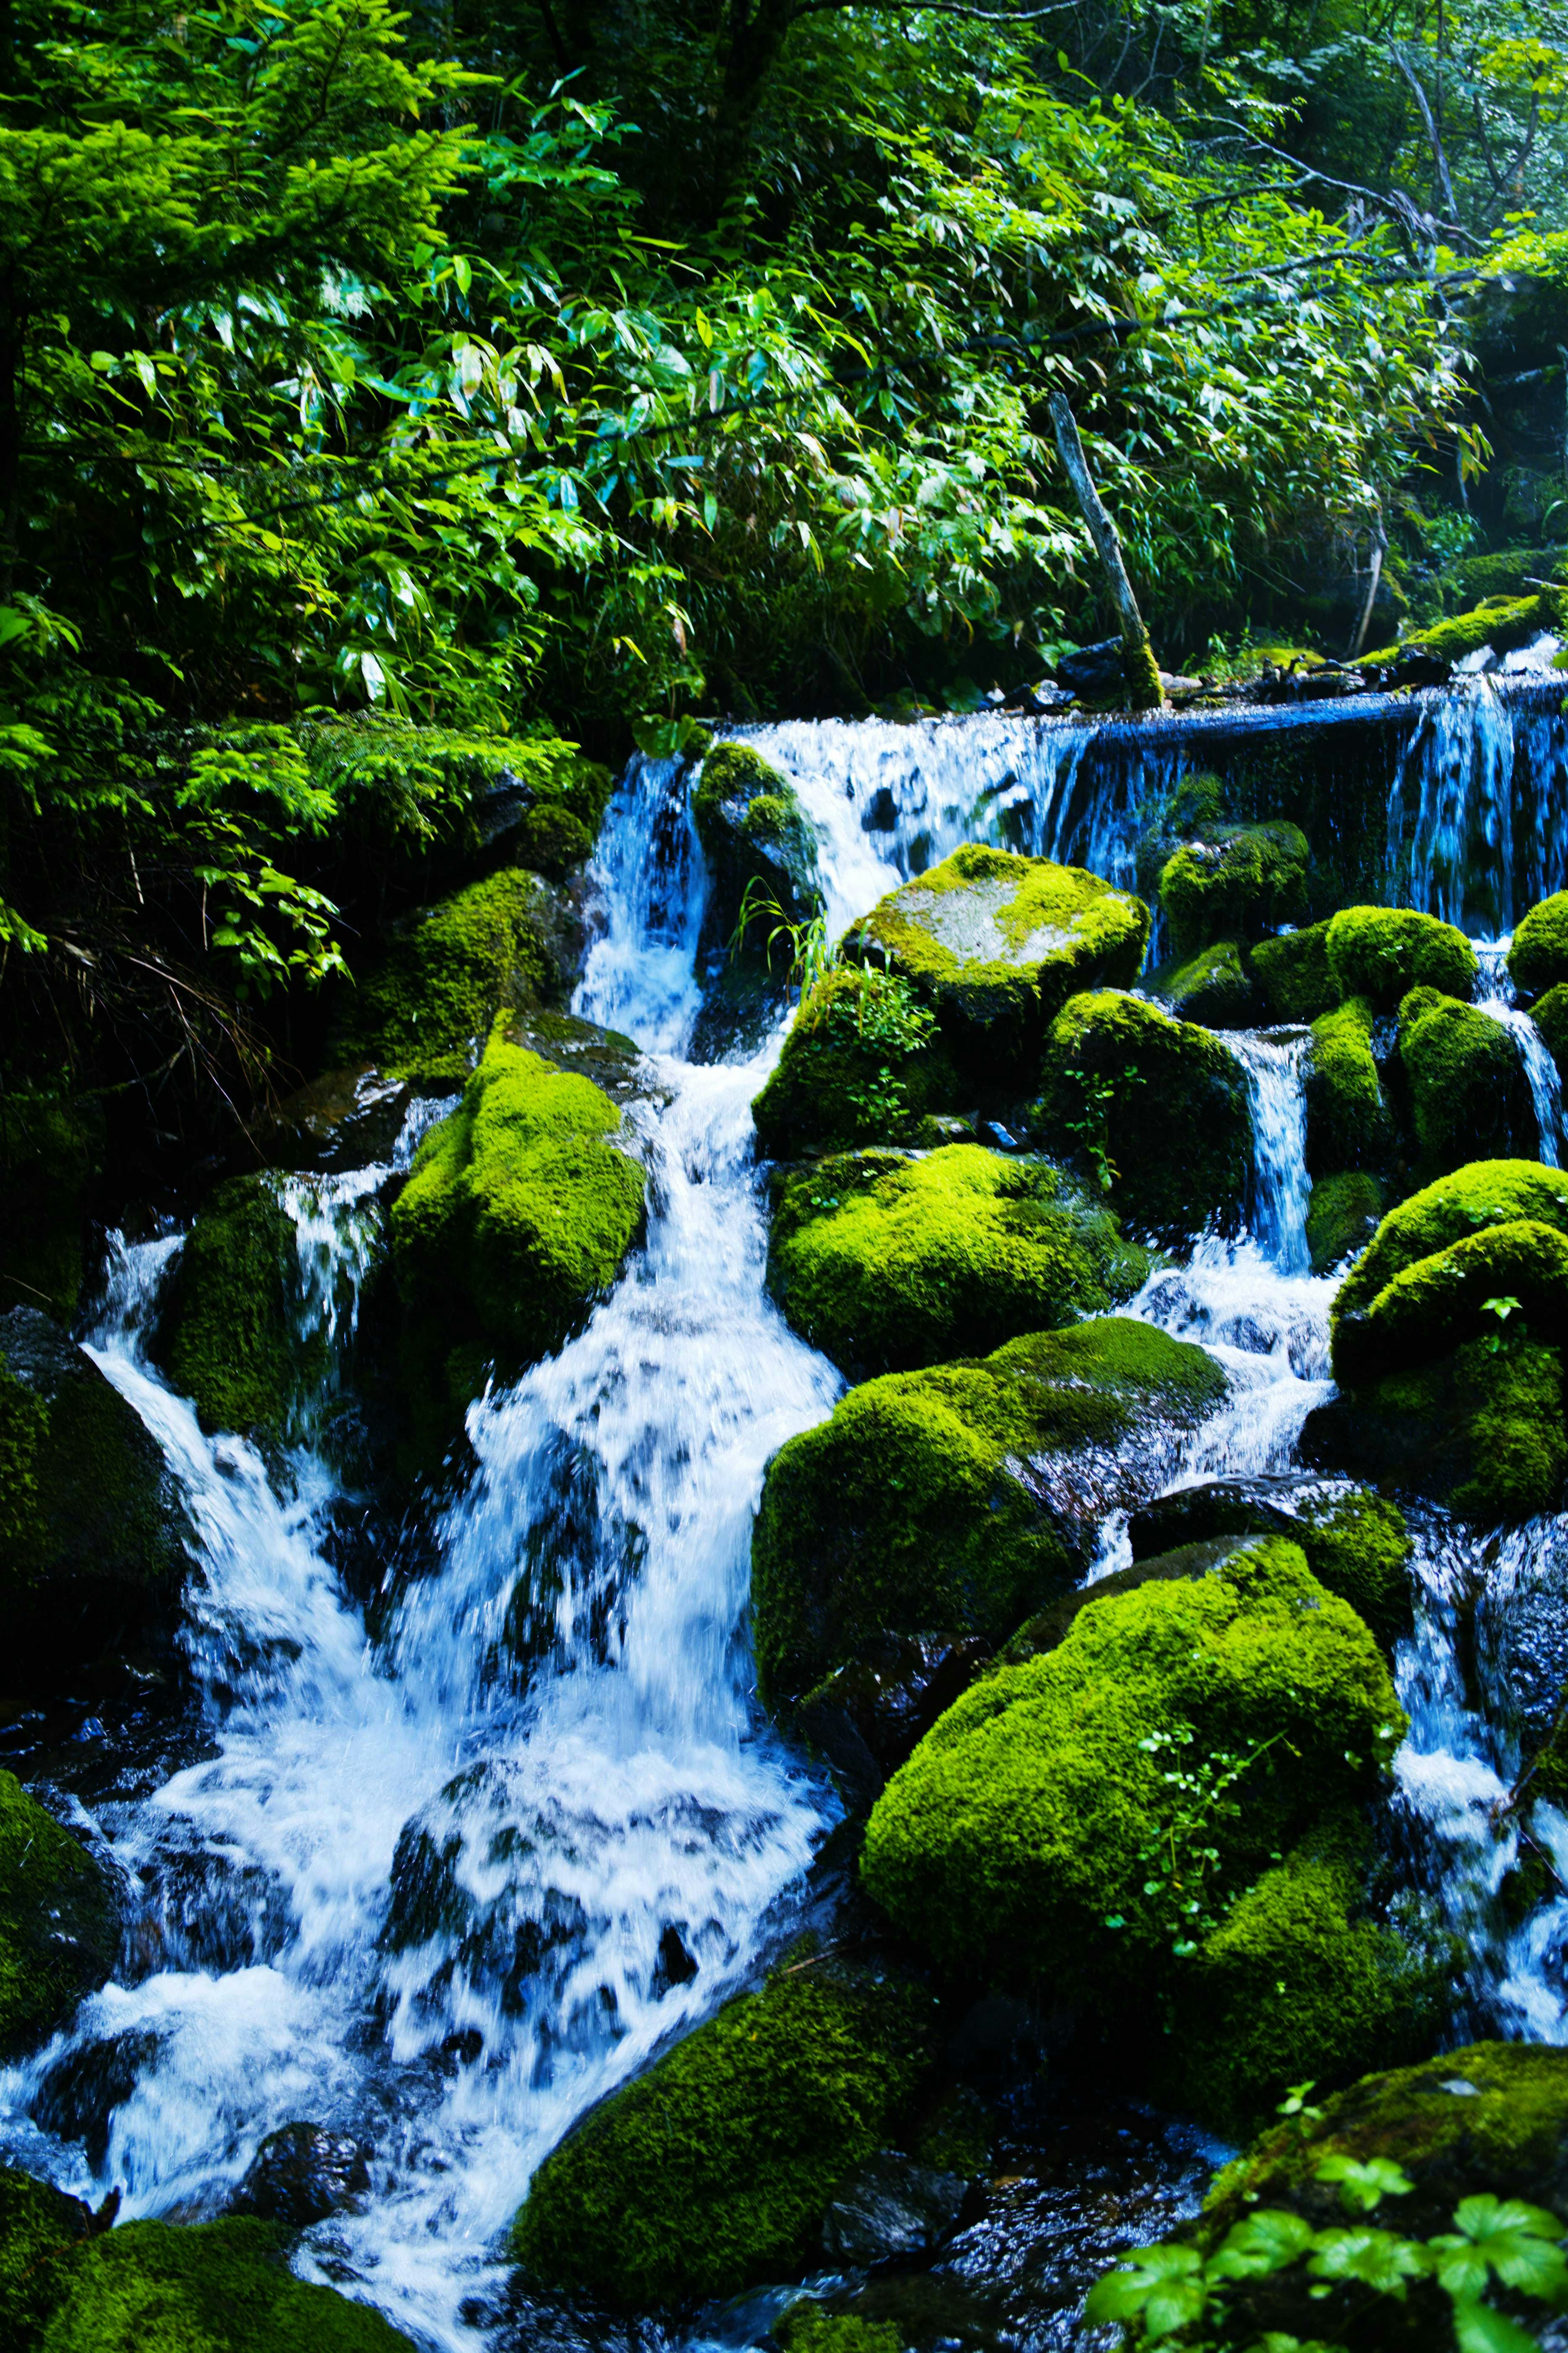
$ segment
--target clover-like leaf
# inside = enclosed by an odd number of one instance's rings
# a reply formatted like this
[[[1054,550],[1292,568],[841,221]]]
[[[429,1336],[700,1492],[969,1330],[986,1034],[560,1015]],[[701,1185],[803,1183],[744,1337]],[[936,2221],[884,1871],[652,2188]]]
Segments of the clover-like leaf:
[[[1092,2324],[1139,2319],[1149,2340],[1156,2340],[1200,2318],[1209,2294],[1203,2274],[1202,2260],[1194,2249],[1184,2245],[1163,2244],[1132,2252],[1121,2267],[1102,2276],[1090,2292],[1084,2315]]]
[[[1237,2279],[1263,2276],[1281,2270],[1310,2253],[1316,2237],[1312,2228],[1302,2217],[1286,2211],[1261,2209],[1233,2226],[1205,2267],[1210,2279]]]
[[[1484,2289],[1489,2270],[1518,2291],[1552,2302],[1568,2302],[1568,2263],[1558,2242],[1564,2232],[1562,2221],[1546,2210],[1518,2200],[1501,2200],[1489,2192],[1463,2200],[1455,2213],[1456,2234],[1433,2241],[1439,2280],[1452,2296],[1479,2295]]]
[[[1325,2158],[1315,2169],[1318,2181],[1339,2186],[1342,2201],[1352,2213],[1372,2211],[1385,2196],[1408,2195],[1415,2187],[1400,2165],[1389,2159],[1377,2158],[1363,2162],[1336,2152]]]
[[[1308,2267],[1318,2279],[1330,2282],[1355,2281],[1403,2301],[1408,2279],[1421,2274],[1428,2268],[1425,2250],[1394,2233],[1370,2227],[1330,2230],[1318,2234]]]

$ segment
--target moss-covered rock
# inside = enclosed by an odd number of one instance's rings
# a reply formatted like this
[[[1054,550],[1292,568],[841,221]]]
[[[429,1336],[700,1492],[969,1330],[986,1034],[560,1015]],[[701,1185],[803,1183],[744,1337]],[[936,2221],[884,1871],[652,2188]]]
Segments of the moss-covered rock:
[[[752,1107],[761,1147],[768,1157],[789,1159],[809,1151],[840,1151],[868,1143],[912,1139],[922,1119],[956,1107],[962,1085],[952,1054],[939,1034],[937,1019],[909,982],[894,974],[850,965],[831,970],[802,1000],[776,1066]]]
[[[410,2341],[370,2306],[293,2276],[286,2262],[294,2235],[277,2224],[246,2218],[182,2227],[138,2221],[92,2236],[53,2268],[59,2293],[42,2333],[33,2340],[37,2353],[411,2353]]]
[[[713,881],[713,912],[725,936],[731,931],[750,886],[795,921],[807,921],[821,904],[815,830],[788,777],[749,745],[724,741],[707,752],[691,800],[692,817]]]
[[[542,802],[525,813],[513,832],[510,848],[519,865],[559,884],[593,855],[594,836],[581,818],[563,807]]]
[[[1345,1171],[1314,1180],[1308,1204],[1306,1230],[1312,1271],[1321,1276],[1342,1265],[1351,1254],[1361,1250],[1371,1240],[1386,1208],[1387,1189],[1382,1179],[1365,1169]]]
[[[1413,654],[1426,656],[1434,662],[1451,666],[1488,645],[1500,654],[1521,646],[1557,623],[1560,603],[1559,592],[1548,589],[1522,596],[1495,596],[1471,610],[1449,617],[1409,636],[1397,644],[1361,657],[1360,667],[1385,667],[1408,659]]]
[[[64,2296],[72,2265],[94,2227],[90,2210],[81,2201],[8,2165],[0,2167],[0,2353],[37,2353],[45,2324]]]
[[[1240,946],[1233,940],[1221,940],[1200,949],[1185,958],[1147,976],[1143,987],[1168,1007],[1175,1018],[1211,1028],[1245,1028],[1253,1026],[1263,1017],[1263,995],[1245,965]]]
[[[1399,1051],[1407,1086],[1419,1176],[1426,1182],[1474,1160],[1521,1156],[1536,1140],[1538,1130],[1531,1093],[1519,1050],[1510,1031],[1482,1009],[1422,987],[1410,992],[1400,1008]]]
[[[1553,1226],[1524,1219],[1483,1227],[1394,1275],[1363,1313],[1340,1316],[1333,1328],[1335,1377],[1352,1383],[1426,1363],[1463,1343],[1487,1336],[1502,1351],[1525,1330],[1557,1345],[1568,1334],[1568,1237]],[[1497,1302],[1512,1302],[1501,1314]]]
[[[1132,1514],[1129,1531],[1135,1563],[1163,1555],[1172,1548],[1226,1536],[1283,1535],[1299,1545],[1318,1580],[1353,1608],[1386,1651],[1411,1628],[1412,1604],[1408,1564],[1411,1547],[1403,1515],[1390,1500],[1351,1482],[1290,1475],[1224,1478],[1174,1490]]]
[[[1338,1004],[1342,992],[1328,956],[1328,925],[1327,921],[1258,943],[1248,953],[1248,971],[1264,994],[1270,1013],[1277,1020],[1293,1022],[1311,1021]]]
[[[1266,1537],[1231,1552],[1205,1576],[1155,1579],[1080,1608],[1055,1649],[977,1683],[928,1735],[878,1801],[868,1830],[861,1873],[870,1894],[945,1964],[1022,1981],[1047,1971],[1054,1996],[1106,2021],[1123,2042],[1166,2000],[1187,2017],[1186,1984],[1206,1978],[1212,2007],[1233,1977],[1249,2010],[1237,2018],[1237,2061],[1223,2068],[1213,2044],[1180,2035],[1167,2063],[1216,2122],[1253,2113],[1317,2054],[1301,2036],[1324,2023],[1301,1970],[1271,1980],[1257,1964],[1261,1948],[1281,1955],[1279,1916],[1292,1917],[1296,1901],[1268,1883],[1280,1872],[1302,1873],[1330,1831],[1353,1848],[1355,1810],[1379,1789],[1405,1725],[1386,1670],[1367,1627],[1314,1577],[1295,1544]],[[1357,2022],[1397,2036],[1410,1978],[1399,1939],[1375,1928],[1364,1954],[1382,1989]],[[1315,1942],[1325,1947],[1353,1934],[1354,1874],[1338,1867],[1305,1880]],[[1200,1833],[1186,1830],[1172,1772],[1210,1788],[1226,1777],[1230,1806],[1205,1808]],[[1280,1864],[1310,1832],[1317,1847]]]
[[[1568,981],[1553,985],[1531,1007],[1531,1017],[1539,1032],[1556,1063],[1561,1076],[1568,1071]]]
[[[1183,844],[1162,870],[1159,898],[1178,953],[1185,955],[1217,939],[1253,940],[1285,924],[1300,923],[1306,911],[1309,846],[1300,828],[1286,820],[1268,820],[1257,823],[1223,825]]]
[[[886,1151],[838,1156],[791,1175],[777,1187],[769,1255],[769,1285],[794,1327],[856,1378],[989,1352],[1017,1334],[1042,1330],[1124,1302],[1148,1273],[1148,1253],[1122,1240],[1115,1219],[1072,1178],[1045,1160],[1010,1157],[962,1143],[915,1159]]]
[[[846,953],[864,962],[890,965],[938,1015],[945,1036],[965,1070],[986,1079],[1027,1084],[1047,1025],[1070,996],[1088,987],[1131,985],[1142,966],[1150,919],[1144,903],[1081,870],[973,844],[962,847],[929,872],[892,892],[856,926],[846,942]]]
[[[1108,989],[1073,997],[1052,1022],[1042,1058],[1040,1110],[1047,1135],[1059,1150],[1080,1150],[1109,1179],[1110,1203],[1131,1229],[1174,1243],[1208,1227],[1233,1229],[1241,1219],[1251,1164],[1251,1123],[1246,1073],[1227,1047],[1197,1025],[1176,1021],[1144,1000]]]
[[[875,1635],[942,1633],[997,1641],[1073,1575],[1078,1530],[1065,1489],[1088,1514],[1140,1499],[1135,1461],[1119,1468],[1119,1455],[1143,1445],[1154,1458],[1223,1401],[1228,1384],[1210,1356],[1138,1321],[1109,1317],[1009,1343],[983,1361],[879,1378],[849,1393],[827,1421],[788,1441],[770,1466],[752,1542],[752,1598],[759,1690],[772,1710],[791,1706]],[[1052,1467],[1071,1476],[1053,1486]]]
[[[125,1640],[136,1641],[174,1619],[187,1560],[184,1511],[160,1449],[136,1413],[86,1353],[37,1310],[22,1308],[0,1316],[0,1588],[5,1605],[11,1672],[33,1689],[54,1688],[86,1662]]]
[[[385,948],[340,1009],[333,1039],[334,1060],[365,1060],[392,1074],[458,1077],[473,1067],[500,1010],[564,1006],[584,944],[581,920],[572,901],[537,873],[508,867],[395,925]]]
[[[873,1978],[825,1958],[779,1972],[762,1991],[735,2000],[591,2116],[540,2168],[512,2229],[512,2252],[530,2275],[547,2285],[586,2290],[608,2302],[632,2308],[724,2293],[778,2272],[803,2254],[840,2181],[883,2144],[929,2065],[935,2013],[930,1998],[887,1977]]]
[[[40,2041],[66,2017],[82,1995],[103,1982],[112,1967],[118,1944],[118,1919],[114,1894],[100,1868],[8,1772],[0,1771],[0,2058],[13,2058]]]
[[[1352,997],[1312,1023],[1310,1057],[1305,1075],[1307,1165],[1314,1176],[1378,1166],[1386,1159],[1393,1144],[1393,1128],[1372,1047],[1373,1012],[1365,998]]]
[[[1324,938],[1328,960],[1340,997],[1363,997],[1375,1012],[1394,1011],[1411,990],[1422,987],[1466,1000],[1471,997],[1479,966],[1475,952],[1462,931],[1433,916],[1407,909],[1362,906],[1343,909],[1330,920]]]
[[[74,1318],[81,1288],[84,1197],[102,1161],[105,1128],[100,1104],[86,1099],[14,1092],[0,1095],[0,1310],[17,1303],[44,1308],[63,1323]]]
[[[1395,1206],[1384,1219],[1375,1236],[1337,1293],[1331,1313],[1335,1324],[1369,1308],[1379,1293],[1401,1272],[1483,1228],[1525,1219],[1568,1232],[1568,1171],[1556,1170],[1531,1159],[1479,1160],[1436,1180]]]
[[[584,1074],[559,1070],[539,1054],[509,1043],[500,1024],[456,1111],[424,1140],[391,1218],[392,1257],[398,1287],[425,1345],[440,1353],[451,1370],[457,1401],[475,1393],[490,1357],[518,1367],[561,1345],[614,1282],[642,1226],[645,1172],[613,1142],[623,1123],[620,1108]]]
[[[813,2298],[804,2297],[788,2308],[773,2326],[771,2336],[783,2353],[903,2353],[904,2337],[895,2322],[868,2320],[853,2313],[828,2311]]]
[[[296,1401],[318,1382],[324,1369],[324,1340],[300,1337],[294,1313],[299,1282],[297,1234],[269,1176],[262,1174],[226,1180],[205,1201],[178,1254],[159,1322],[158,1350],[174,1388],[194,1400],[204,1427],[277,1439],[286,1434]]]
[[[1451,1352],[1409,1369],[1342,1385],[1337,1397],[1310,1414],[1301,1440],[1301,1460],[1418,1493],[1487,1527],[1559,1509],[1568,1457],[1563,1421],[1563,1374],[1558,1349],[1522,1338],[1495,1349],[1490,1339],[1468,1342]]]
[[[1518,923],[1508,952],[1509,970],[1517,988],[1527,1000],[1542,996],[1557,985],[1568,981],[1568,891],[1552,895],[1531,907]]]

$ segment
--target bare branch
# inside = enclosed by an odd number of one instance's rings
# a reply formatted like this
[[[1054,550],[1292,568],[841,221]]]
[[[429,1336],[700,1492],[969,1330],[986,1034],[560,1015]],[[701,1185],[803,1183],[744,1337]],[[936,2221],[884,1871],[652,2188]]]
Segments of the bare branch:
[[[1431,149],[1441,195],[1450,215],[1457,217],[1458,208],[1443,144],[1430,104],[1423,86],[1398,43],[1392,40],[1388,43],[1388,54],[1407,82],[1415,97]]]

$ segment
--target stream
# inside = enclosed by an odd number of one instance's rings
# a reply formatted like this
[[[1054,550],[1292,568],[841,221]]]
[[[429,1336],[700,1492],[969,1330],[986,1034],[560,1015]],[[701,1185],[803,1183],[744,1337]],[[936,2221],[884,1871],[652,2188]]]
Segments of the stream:
[[[784,1325],[763,1290],[766,1229],[749,1110],[783,1034],[743,1062],[690,1061],[707,880],[679,764],[636,758],[617,789],[593,872],[597,924],[574,1009],[637,1039],[649,1071],[630,1136],[651,1177],[647,1240],[579,1338],[469,1412],[477,1472],[439,1519],[431,1562],[395,1577],[374,1634],[335,1562],[345,1493],[311,1428],[279,1468],[237,1438],[209,1439],[151,1365],[144,1340],[179,1235],[113,1245],[89,1349],[160,1442],[188,1498],[201,1559],[184,1628],[197,1716],[123,1761],[94,1717],[17,1770],[41,1783],[122,1876],[129,1921],[118,1974],[41,2052],[0,2074],[0,2153],[96,2201],[118,2185],[126,2214],[192,2219],[219,2210],[268,2131],[301,2116],[353,2133],[371,2149],[371,2195],[305,2236],[298,2267],[374,2302],[425,2346],[470,2353],[506,2321],[502,2235],[537,2164],[583,2110],[750,1978],[789,1936],[813,1857],[838,1814],[833,1792],[756,1710],[746,1633],[750,1526],[771,1454],[832,1409],[843,1380]],[[1568,1894],[1517,1919],[1498,1900],[1520,1835],[1491,1821],[1525,1752],[1513,1694],[1526,1656],[1553,1689],[1568,1655],[1567,1518],[1484,1537],[1414,1514],[1418,1620],[1397,1667],[1412,1731],[1397,1762],[1396,1839],[1410,1883],[1435,1890],[1470,1960],[1454,2029],[1567,2042]],[[816,826],[834,934],[893,885],[973,838],[1074,860],[1127,885],[1144,812],[1189,755],[1136,745],[1097,777],[1090,731],[997,717],[903,727],[878,722],[773,725],[750,737],[789,773]],[[1257,1154],[1249,1233],[1158,1269],[1128,1310],[1210,1350],[1233,1377],[1229,1400],[1200,1430],[1150,1459],[1149,1493],[1217,1475],[1289,1471],[1308,1412],[1330,1394],[1327,1316],[1336,1281],[1309,1272],[1302,1030],[1224,1033],[1248,1075]],[[1136,2110],[1068,2114],[1020,2108],[1002,2190],[931,2271],[923,2345],[1071,2348],[1083,2288],[1122,2243],[1156,2235],[1198,2200],[1216,2150],[1182,2125]],[[1515,1038],[1532,1087],[1543,1159],[1559,1160],[1562,1111],[1554,1065],[1503,984],[1514,893],[1561,888],[1568,728],[1520,715],[1538,795],[1521,841],[1510,707],[1484,680],[1427,710],[1400,761],[1388,819],[1388,870],[1405,901],[1462,920],[1482,944],[1487,1008]],[[390,1184],[441,1105],[417,1105],[388,1165],[280,1183],[300,1241],[300,1317],[340,1340],[351,1330]],[[769,2317],[764,2299],[689,2341],[742,2348]],[[1124,1513],[1108,1517],[1091,1576],[1130,1560]],[[1568,1886],[1568,1820],[1546,1818],[1544,1834]],[[505,1671],[522,1623],[533,1673]]]

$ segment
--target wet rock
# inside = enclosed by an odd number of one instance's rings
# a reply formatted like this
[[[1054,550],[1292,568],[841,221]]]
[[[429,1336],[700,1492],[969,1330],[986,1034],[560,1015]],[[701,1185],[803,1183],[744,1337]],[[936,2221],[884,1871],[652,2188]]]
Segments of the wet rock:
[[[1116,692],[1124,682],[1123,646],[1121,638],[1112,638],[1073,649],[1057,659],[1055,675],[1058,682],[1074,695],[1099,699]]]
[[[1177,1018],[1213,1029],[1256,1027],[1265,1015],[1263,994],[1244,963],[1241,949],[1234,940],[1221,940],[1147,976],[1143,986],[1149,994],[1158,997]]]
[[[416,1092],[408,1080],[388,1076],[373,1063],[362,1061],[330,1071],[285,1099],[273,1114],[250,1124],[247,1135],[258,1157],[267,1166],[298,1171],[334,1173],[390,1162]]]
[[[155,2063],[162,2042],[155,2029],[136,2029],[67,2051],[47,2072],[31,2107],[36,2123],[63,2140],[80,2143],[91,2169],[100,2172],[105,2161],[115,2109],[132,2094],[142,2073]]]
[[[65,2295],[76,2257],[96,2231],[95,2218],[85,2203],[9,2165],[0,2166],[0,2348],[6,2353],[31,2353],[42,2341],[44,2327]]]
[[[1135,1511],[1128,1525],[1135,1565],[1181,1546],[1205,1543],[1215,1538],[1279,1534],[1299,1543],[1318,1579],[1353,1606],[1386,1649],[1410,1630],[1413,1605],[1406,1565],[1411,1548],[1402,1516],[1391,1502],[1350,1481],[1328,1479],[1310,1473],[1217,1480],[1179,1489]]]
[[[267,2136],[227,2207],[229,2213],[252,2215],[300,2231],[333,2213],[351,2211],[370,2187],[367,2151],[353,2136],[308,2122],[293,2122]]]
[[[928,1119],[974,1103],[976,1092],[961,1074],[934,1016],[910,982],[895,973],[843,964],[827,971],[801,1002],[776,1066],[752,1107],[761,1149],[770,1159],[794,1159],[873,1143],[913,1142]]]
[[[770,902],[776,911],[759,923],[758,951],[764,950],[766,931],[781,919],[807,923],[821,904],[815,830],[788,777],[749,745],[724,741],[707,752],[691,800],[692,817],[715,887],[709,919],[726,940],[731,934],[747,892]]]
[[[946,1637],[879,1635],[870,1640],[854,1662],[836,1670],[808,1695],[792,1717],[792,1728],[830,1766],[847,1799],[855,1805],[868,1805],[936,1721],[965,1690],[991,1656],[987,1644],[975,1640],[957,1641]]]
[[[1302,920],[1307,911],[1309,847],[1299,827],[1283,819],[1213,825],[1184,840],[1163,867],[1160,879],[1160,902],[1179,955],[1187,957],[1215,940],[1253,941]]]
[[[17,2055],[58,2025],[83,1994],[104,1982],[113,1964],[119,1940],[118,1892],[109,1873],[9,1773],[0,1771],[0,2059]]]
[[[931,2251],[952,2234],[963,2207],[966,2186],[962,2177],[935,2169],[892,2152],[883,2152],[858,2169],[826,2210],[821,2229],[821,2245],[830,2260],[859,2267],[916,2256]]]
[[[156,1343],[159,1358],[177,1392],[195,1400],[203,1427],[279,1442],[288,1434],[296,1407],[320,1386],[327,1368],[327,1343],[320,1331],[302,1336],[297,1314],[300,1275],[297,1231],[271,1177],[259,1174],[227,1179],[205,1200],[177,1257],[160,1314]]]

